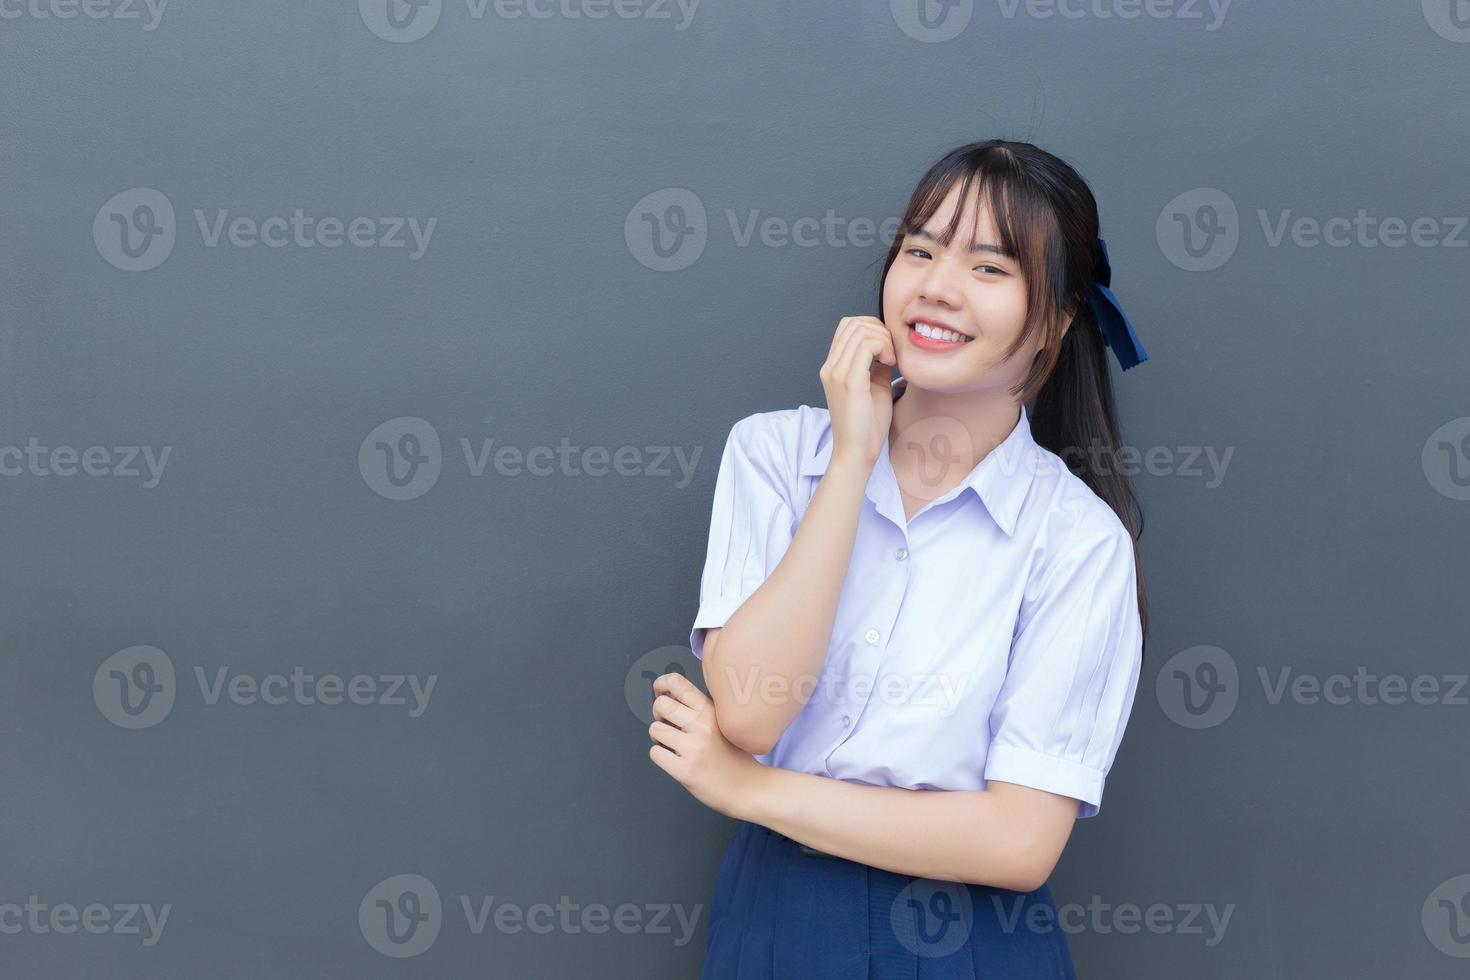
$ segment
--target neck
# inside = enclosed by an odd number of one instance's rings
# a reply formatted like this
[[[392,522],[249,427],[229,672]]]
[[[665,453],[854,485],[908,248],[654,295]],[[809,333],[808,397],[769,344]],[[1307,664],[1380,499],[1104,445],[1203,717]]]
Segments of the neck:
[[[1004,388],[959,392],[937,392],[915,387],[911,382],[906,385],[902,394],[894,403],[890,436],[890,457],[895,458],[898,434],[912,430],[914,426],[928,419],[937,418],[945,420],[944,427],[934,430],[941,432],[957,423],[968,434],[971,459],[962,461],[967,464],[966,472],[976,466],[996,447],[1008,437],[1018,423],[1022,406]]]

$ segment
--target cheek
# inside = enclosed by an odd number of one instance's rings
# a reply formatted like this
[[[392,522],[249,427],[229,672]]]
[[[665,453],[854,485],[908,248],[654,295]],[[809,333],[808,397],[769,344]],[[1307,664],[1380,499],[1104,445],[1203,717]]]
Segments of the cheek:
[[[913,304],[923,278],[911,270],[902,268],[896,263],[884,281],[882,316],[886,324],[895,325],[902,319],[903,315]]]
[[[1024,324],[1028,306],[1028,300],[1023,287],[1015,286],[1004,288],[987,288],[974,290],[970,299],[982,324],[988,324],[995,335],[1005,335],[1007,343],[1019,334]]]

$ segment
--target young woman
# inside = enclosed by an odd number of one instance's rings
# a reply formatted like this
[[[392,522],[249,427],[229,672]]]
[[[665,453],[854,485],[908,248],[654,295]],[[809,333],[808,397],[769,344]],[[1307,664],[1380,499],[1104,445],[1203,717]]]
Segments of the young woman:
[[[931,167],[911,196],[884,268],[878,300],[881,315],[842,318],[819,374],[828,405],[756,413],[733,425],[718,473],[692,650],[702,661],[709,698],[679,672],[655,679],[650,758],[703,803],[741,822],[720,863],[708,925],[704,978],[953,977],[1072,978],[1074,965],[1046,883],[1077,819],[1095,815],[1133,703],[1142,660],[1147,608],[1136,566],[1142,516],[1129,482],[1115,464],[1121,441],[1106,357],[1109,346],[1125,370],[1147,357],[1113,296],[1094,195],[1071,166],[1031,144],[994,140],[958,147]]]

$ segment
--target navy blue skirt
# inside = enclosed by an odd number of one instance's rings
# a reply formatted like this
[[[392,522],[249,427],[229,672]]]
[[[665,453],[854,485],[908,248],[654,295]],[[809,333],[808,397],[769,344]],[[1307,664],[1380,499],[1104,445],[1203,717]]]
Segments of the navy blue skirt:
[[[761,825],[742,821],[721,859],[707,925],[707,950],[701,980],[982,980],[1075,980],[1073,962],[1047,886],[1028,892],[903,875],[812,850]]]

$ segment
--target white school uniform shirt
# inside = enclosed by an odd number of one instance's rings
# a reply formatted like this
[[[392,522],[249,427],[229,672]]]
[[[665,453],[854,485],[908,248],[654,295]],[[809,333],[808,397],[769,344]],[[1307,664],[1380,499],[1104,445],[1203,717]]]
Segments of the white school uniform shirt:
[[[1034,442],[1024,405],[1014,429],[953,489],[929,501],[908,521],[885,441],[868,481],[822,673],[806,686],[813,695],[770,751],[756,758],[763,764],[873,785],[942,790],[982,790],[992,778],[1079,799],[1078,818],[1094,817],[1129,716],[1140,675],[1142,640],[1132,539],[1116,513],[1054,454]],[[732,426],[717,475],[699,605],[690,637],[691,651],[702,660],[706,629],[722,626],[780,562],[831,456],[832,438],[828,409],[804,406],[749,415]],[[908,382],[900,377],[892,383],[896,395]]]

